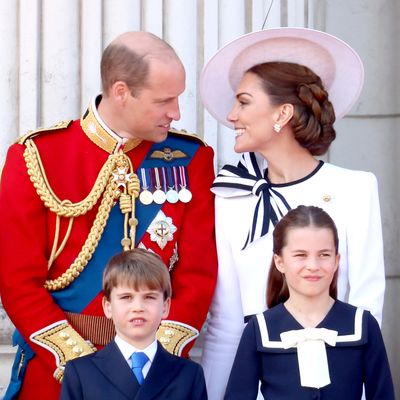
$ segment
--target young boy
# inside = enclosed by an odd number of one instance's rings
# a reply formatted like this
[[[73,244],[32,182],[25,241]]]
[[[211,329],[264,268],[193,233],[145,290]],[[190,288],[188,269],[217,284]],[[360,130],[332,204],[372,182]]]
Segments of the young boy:
[[[109,261],[103,276],[103,307],[106,317],[113,320],[116,331],[116,338],[100,351],[83,357],[77,358],[67,363],[65,370],[60,399],[65,400],[137,399],[148,400],[154,399],[195,400],[207,400],[207,395],[202,367],[192,361],[172,355],[166,351],[156,339],[156,332],[162,319],[166,318],[169,311],[171,296],[171,286],[169,272],[159,256],[142,249],[119,253]],[[135,359],[139,359],[138,365]]]

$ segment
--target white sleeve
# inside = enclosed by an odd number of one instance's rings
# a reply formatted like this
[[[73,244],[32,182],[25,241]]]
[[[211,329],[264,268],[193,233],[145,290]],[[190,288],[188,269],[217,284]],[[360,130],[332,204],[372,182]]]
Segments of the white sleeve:
[[[376,177],[371,173],[361,172],[353,182],[354,186],[350,191],[354,194],[350,199],[351,204],[349,208],[347,235],[348,254],[349,304],[369,310],[381,325],[385,286],[385,279],[382,232],[378,188]]]
[[[239,283],[231,250],[229,237],[232,232],[229,221],[233,217],[223,204],[226,200],[216,197],[216,237],[218,256],[218,276],[216,288],[211,308],[204,339],[204,345],[201,363],[204,370],[209,400],[221,400],[224,395],[227,383],[244,325]]]

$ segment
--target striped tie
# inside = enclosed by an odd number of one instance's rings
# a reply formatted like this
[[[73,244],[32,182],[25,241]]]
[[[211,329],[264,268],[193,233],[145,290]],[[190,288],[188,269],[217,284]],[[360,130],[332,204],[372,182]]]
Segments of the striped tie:
[[[148,358],[146,354],[142,352],[134,352],[131,356],[132,366],[131,368],[137,380],[140,385],[143,383],[144,379],[142,369],[149,359]]]

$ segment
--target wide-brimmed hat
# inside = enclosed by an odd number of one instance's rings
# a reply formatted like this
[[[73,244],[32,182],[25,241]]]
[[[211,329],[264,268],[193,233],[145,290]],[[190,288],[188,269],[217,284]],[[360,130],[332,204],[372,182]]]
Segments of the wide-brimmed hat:
[[[284,27],[263,30],[244,35],[232,41],[220,49],[208,62],[204,67],[200,79],[200,94],[205,108],[220,122],[227,126],[232,127],[226,118],[234,103],[236,89],[245,72],[253,66],[262,63],[276,61],[288,62],[300,64],[308,67],[320,77],[334,107],[337,119],[343,117],[349,111],[358,98],[363,85],[364,71],[362,62],[358,54],[348,44],[334,36],[321,31],[305,28]]]

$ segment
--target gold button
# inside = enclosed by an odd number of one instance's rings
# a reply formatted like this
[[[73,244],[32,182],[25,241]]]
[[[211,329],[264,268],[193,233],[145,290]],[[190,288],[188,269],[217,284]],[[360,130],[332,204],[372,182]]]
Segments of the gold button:
[[[332,197],[332,196],[328,194],[324,194],[322,197],[322,198],[324,202],[327,202],[331,201]]]
[[[66,332],[65,331],[61,331],[59,334],[59,336],[62,340],[66,340],[69,339],[70,335]]]
[[[167,337],[173,337],[175,333],[172,329],[166,329],[165,332],[164,332]]]
[[[72,347],[76,345],[77,343],[74,339],[70,338],[66,341],[66,344],[70,347]]]
[[[81,354],[83,352],[83,348],[79,346],[74,346],[72,350],[74,354],[75,353],[77,355]]]
[[[163,336],[164,337],[162,337],[159,339],[162,344],[166,344],[170,343],[170,339]]]

